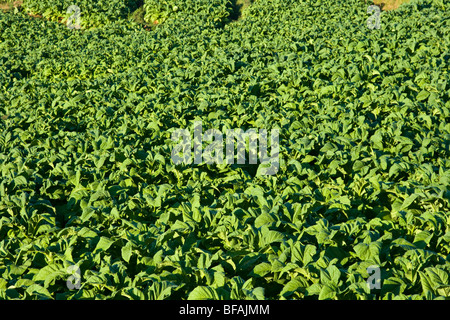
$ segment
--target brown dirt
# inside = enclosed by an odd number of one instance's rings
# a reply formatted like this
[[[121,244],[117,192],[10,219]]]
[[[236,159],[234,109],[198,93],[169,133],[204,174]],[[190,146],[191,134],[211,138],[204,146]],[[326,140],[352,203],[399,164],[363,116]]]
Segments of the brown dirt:
[[[398,8],[401,4],[409,2],[411,0],[373,0],[373,3],[376,5],[380,6],[380,8],[384,11],[394,10]]]
[[[4,2],[0,1],[0,10],[10,10],[17,7],[21,7],[23,3],[23,0],[17,0],[12,3],[8,2]]]

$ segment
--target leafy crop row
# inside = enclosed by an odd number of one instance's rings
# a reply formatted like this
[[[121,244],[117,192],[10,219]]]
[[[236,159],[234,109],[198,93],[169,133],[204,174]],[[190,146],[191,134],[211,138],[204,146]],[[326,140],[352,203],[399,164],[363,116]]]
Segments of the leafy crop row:
[[[201,20],[203,24],[219,24],[225,22],[230,15],[232,9],[230,0],[161,0],[146,0],[144,4],[145,14],[145,18],[146,22],[159,23],[165,22],[169,18],[182,21],[189,25],[189,18],[194,18],[198,24]]]
[[[140,1],[136,0],[113,0],[103,1],[79,0],[75,1],[71,0],[24,0],[22,5],[26,12],[36,15],[41,15],[45,18],[52,21],[57,21],[61,20],[66,21],[72,14],[66,12],[71,5],[75,5],[79,7],[82,14],[82,21],[81,25],[83,28],[90,27],[97,27],[106,25],[121,19],[126,19],[135,10],[136,10]]]
[[[429,0],[415,0],[396,11],[382,13],[380,30],[367,29],[367,7],[360,1],[332,1],[257,0],[245,10],[245,19],[226,24],[227,4],[199,7],[196,15],[175,1],[166,4],[179,7],[150,32],[126,23],[113,23],[107,28],[74,31],[58,23],[32,18],[23,14],[0,13],[0,298],[5,299],[439,299],[450,297],[450,190],[450,118],[449,85],[450,7],[446,3]],[[202,121],[204,130],[237,128],[280,129],[280,169],[275,176],[255,176],[258,165],[174,165],[171,160],[172,131],[192,127],[195,121]],[[368,289],[368,266],[380,266],[382,288]],[[80,268],[80,288],[71,290],[66,283],[71,265]]]

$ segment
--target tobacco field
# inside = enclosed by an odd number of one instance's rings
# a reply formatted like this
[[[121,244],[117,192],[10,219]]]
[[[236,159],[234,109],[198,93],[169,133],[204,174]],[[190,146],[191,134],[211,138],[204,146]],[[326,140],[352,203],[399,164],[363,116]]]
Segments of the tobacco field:
[[[20,9],[0,11],[0,299],[38,300],[95,299],[334,299],[339,300],[450,299],[450,2],[441,0],[412,0],[396,10],[380,12],[380,28],[367,28],[369,0],[253,0],[238,12],[236,1],[220,0],[71,1],[25,0]],[[195,121],[201,121],[204,130],[251,129],[279,130],[279,171],[274,175],[261,175],[261,164],[174,164],[170,154],[177,142],[171,138],[175,129],[191,129]],[[69,5],[77,5],[81,13],[80,29],[67,28]],[[379,270],[379,284],[371,288],[367,283],[373,269]],[[129,19],[134,11],[141,8],[146,24]]]

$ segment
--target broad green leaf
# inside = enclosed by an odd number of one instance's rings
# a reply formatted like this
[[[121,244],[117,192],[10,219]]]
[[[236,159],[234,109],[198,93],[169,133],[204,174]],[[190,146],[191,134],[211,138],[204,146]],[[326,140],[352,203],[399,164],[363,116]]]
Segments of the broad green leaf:
[[[416,247],[423,249],[428,245],[433,237],[433,234],[427,231],[421,231],[415,235],[413,243]]]
[[[271,230],[268,231],[261,236],[263,236],[262,240],[263,242],[262,246],[265,246],[271,244],[275,242],[281,242],[284,238],[285,236],[281,233],[277,231]]]
[[[306,280],[302,278],[297,278],[291,280],[286,284],[284,286],[281,292],[280,291],[280,296],[288,297],[295,293],[296,291],[301,290],[302,290],[308,287],[308,284]]]
[[[421,90],[423,91],[420,91],[416,97],[416,98],[418,101],[422,101],[428,98],[430,94],[431,93],[425,90]]]
[[[338,285],[341,274],[340,270],[335,266],[334,265],[330,265],[324,270],[320,270],[320,275],[321,283],[327,285],[333,286],[337,286]]]
[[[255,266],[253,270],[253,273],[261,277],[263,277],[268,273],[270,272],[272,267],[271,264],[264,262]]]
[[[255,219],[255,227],[258,228],[264,225],[269,224],[270,224],[276,221],[270,214],[266,213],[263,213]]]
[[[129,262],[130,258],[132,254],[132,243],[128,241],[124,247],[123,246],[121,250],[122,258],[127,262]]]
[[[46,288],[41,286],[37,284],[30,285],[32,286],[27,287],[26,292],[32,296],[36,296],[49,299],[54,299],[51,293]]]
[[[94,248],[94,252],[99,251],[105,251],[109,249],[110,247],[110,246],[116,241],[104,236],[101,236],[99,241],[97,244],[95,250]]]
[[[295,262],[294,263],[298,261],[302,262],[302,265],[305,266],[307,265],[314,260],[313,257],[316,253],[317,249],[314,245],[308,244],[305,246],[302,245],[298,242],[296,242],[294,246],[291,250],[292,250],[292,262]]]
[[[333,299],[336,295],[337,294],[336,289],[335,287],[331,286],[324,284],[326,285],[323,285],[319,294],[319,300],[326,300]]]
[[[265,289],[262,287],[257,287],[253,289],[252,290],[252,295],[258,300],[265,300]]]
[[[199,286],[189,293],[188,300],[219,300],[219,296],[216,290],[210,287],[200,286]]]
[[[404,210],[408,208],[419,196],[418,194],[413,194],[404,200],[404,201],[402,205],[400,210]]]
[[[145,296],[143,292],[137,288],[124,288],[122,291],[122,295],[126,296],[127,297],[132,300],[145,300]]]
[[[358,243],[354,248],[354,250],[359,258],[364,261],[365,260],[369,259],[371,256],[371,254],[369,244],[363,243]]]
[[[67,272],[63,266],[56,264],[51,264],[46,266],[39,270],[39,272],[35,275],[33,279],[36,281],[44,281],[44,287],[47,288],[53,282],[58,278],[64,277],[68,277],[69,276]]]
[[[450,285],[448,272],[438,268],[434,267],[425,268],[425,272],[420,271],[420,276],[423,288],[425,292],[429,291],[436,295],[442,295],[447,297],[450,296]]]

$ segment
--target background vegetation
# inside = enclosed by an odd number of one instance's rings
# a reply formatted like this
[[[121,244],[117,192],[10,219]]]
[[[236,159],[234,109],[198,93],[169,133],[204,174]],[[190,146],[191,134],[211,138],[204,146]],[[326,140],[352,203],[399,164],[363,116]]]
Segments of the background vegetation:
[[[245,7],[236,21],[236,6],[224,0],[166,1],[143,3],[149,9],[161,4],[157,11],[145,10],[148,26],[127,21],[139,4],[123,1],[80,1],[82,30],[70,30],[61,19],[68,3],[61,1],[25,1],[20,9],[0,13],[0,297],[4,299],[448,299],[450,293],[450,191],[450,111],[449,87],[450,7],[446,1],[416,0],[381,14],[381,29],[368,29],[367,3],[358,0],[340,1],[257,0]],[[258,165],[174,165],[171,160],[173,130],[192,127],[194,121],[202,121],[204,129],[252,128],[280,130],[280,170],[276,176],[258,176]],[[367,267],[380,266],[382,288],[369,290]],[[71,290],[67,284],[73,264],[81,271],[80,288]]]

